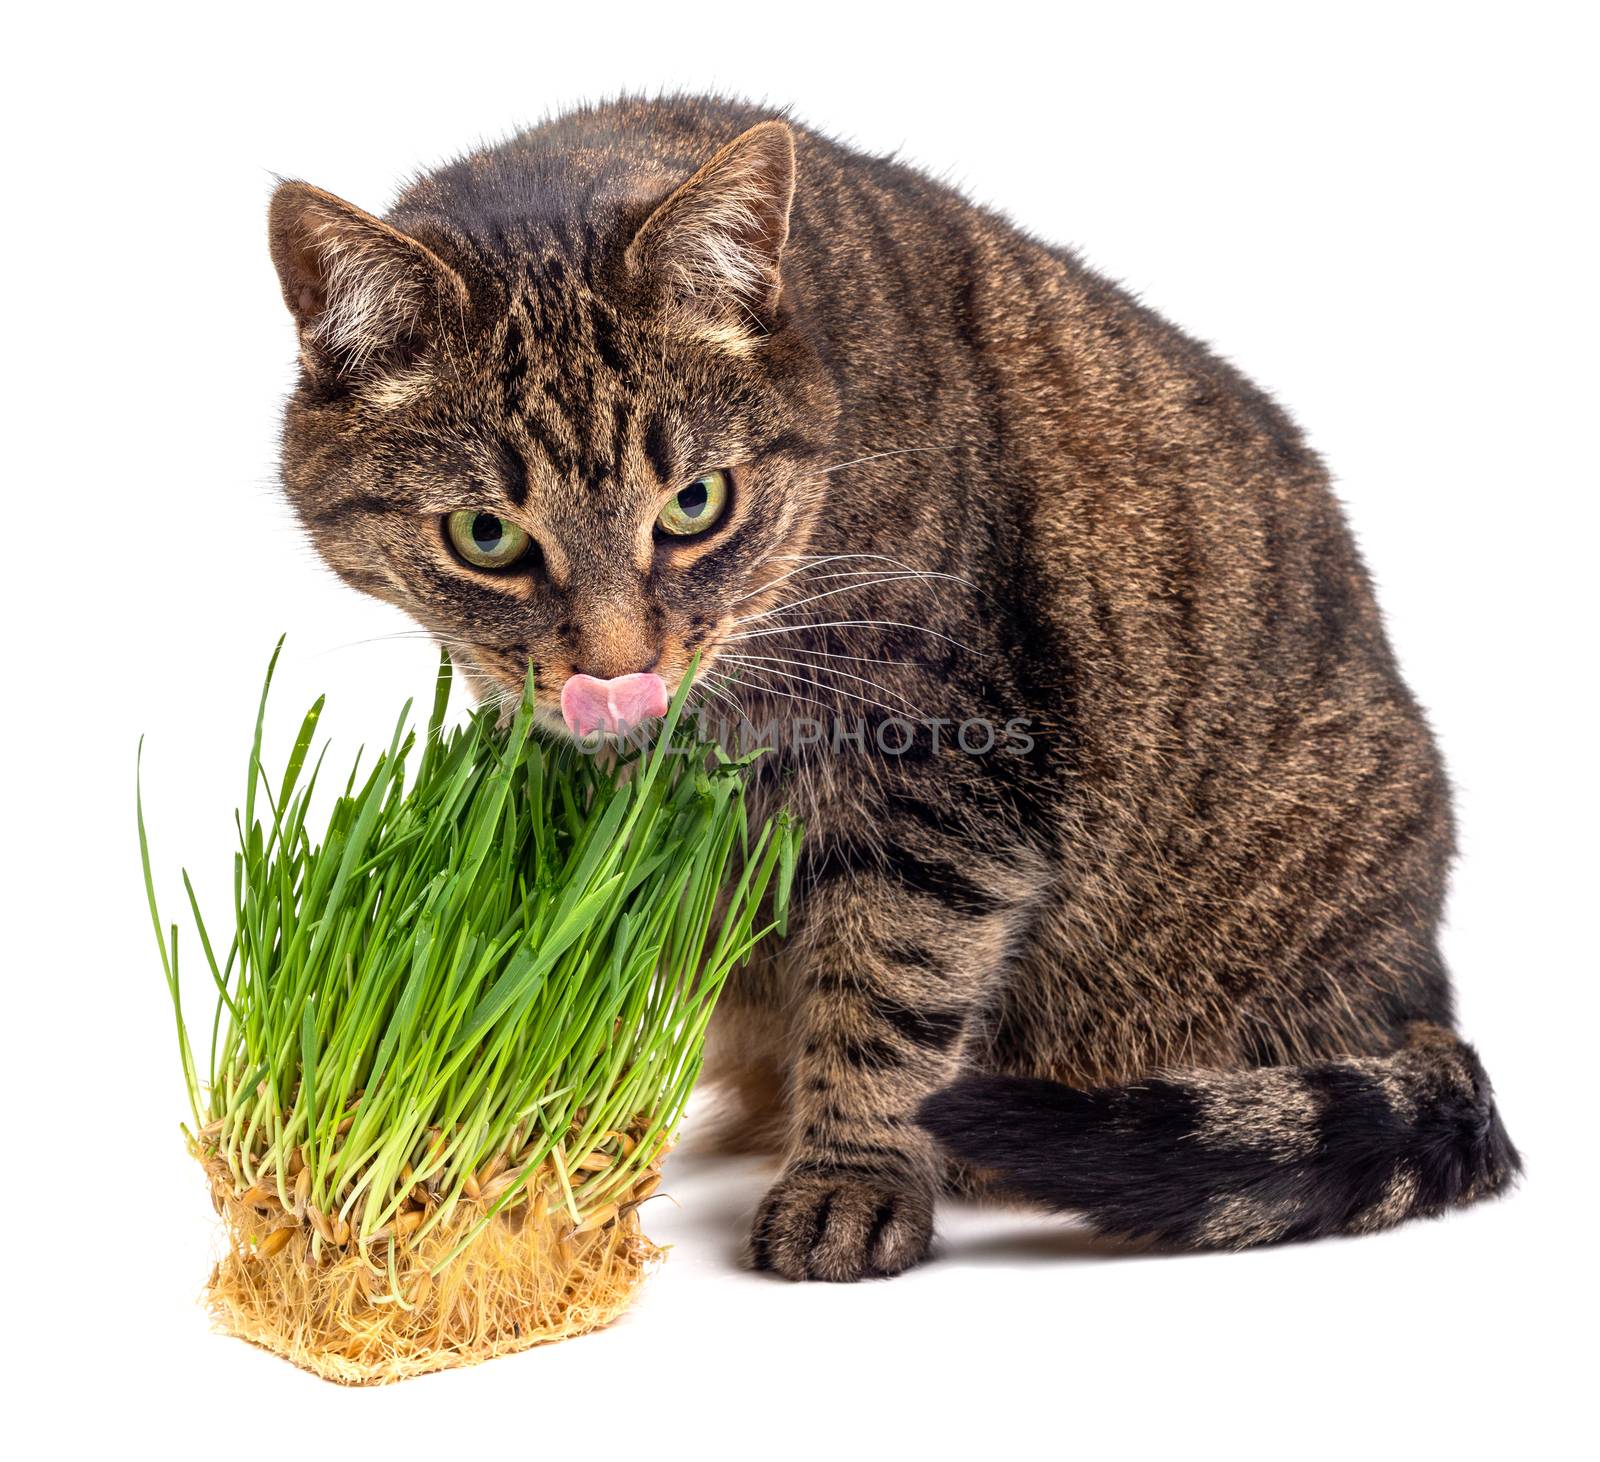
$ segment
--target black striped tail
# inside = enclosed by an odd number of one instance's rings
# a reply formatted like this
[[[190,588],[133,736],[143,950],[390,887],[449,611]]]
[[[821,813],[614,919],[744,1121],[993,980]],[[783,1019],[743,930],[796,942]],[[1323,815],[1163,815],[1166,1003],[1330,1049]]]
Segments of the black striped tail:
[[[1500,1192],[1522,1167],[1494,1106],[1490,1084],[1474,1051],[1445,1029],[1418,1024],[1404,1047],[1390,1055],[1332,1060],[1302,1067],[1171,1074],[1120,1087],[1085,1092],[1044,1080],[1002,1076],[966,1078],[928,1098],[917,1117],[948,1155],[991,1177],[998,1189],[1054,1209],[1080,1214],[1101,1232],[1185,1247],[1234,1247],[1378,1229]]]

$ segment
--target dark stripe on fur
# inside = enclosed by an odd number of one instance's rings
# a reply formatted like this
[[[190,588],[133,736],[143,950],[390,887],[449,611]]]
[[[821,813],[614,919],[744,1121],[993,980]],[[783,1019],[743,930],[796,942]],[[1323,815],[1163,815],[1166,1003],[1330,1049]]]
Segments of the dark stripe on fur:
[[[1006,900],[951,862],[935,858],[924,858],[902,846],[860,845],[843,839],[813,848],[802,860],[806,867],[805,883],[813,889],[842,878],[874,873],[897,882],[914,891],[940,900],[948,907],[973,915],[993,914],[1005,906]]]
[[[824,993],[850,996],[861,1002],[871,1015],[917,1046],[933,1050],[945,1050],[961,1036],[966,1024],[966,1011],[908,1004],[878,990],[867,979],[854,979],[834,973],[824,973],[814,981],[815,990]]]
[[[1181,1247],[1236,1247],[1376,1228],[1502,1191],[1522,1166],[1494,1107],[1488,1082],[1471,1048],[1459,1044],[1433,1048],[1409,1047],[1380,1063],[1331,1062],[1299,1069],[1275,1068],[1146,1081],[1118,1088],[1082,1091],[1040,1079],[973,1076],[929,1097],[916,1116],[948,1155],[992,1177],[1000,1188],[1056,1210],[1080,1213],[1099,1231]]]
[[[956,1042],[965,1028],[966,1016],[965,1011],[910,1006],[883,994],[864,992],[871,1012],[887,1023],[901,1036],[920,1047],[931,1050],[945,1050]]]
[[[862,1037],[847,1035],[840,1040],[838,1049],[843,1059],[853,1067],[885,1069],[904,1065],[904,1057],[892,1043],[881,1037]]]
[[[401,505],[390,499],[375,493],[360,492],[349,494],[326,506],[305,513],[304,518],[308,525],[317,528],[339,525],[359,516],[397,512]]]

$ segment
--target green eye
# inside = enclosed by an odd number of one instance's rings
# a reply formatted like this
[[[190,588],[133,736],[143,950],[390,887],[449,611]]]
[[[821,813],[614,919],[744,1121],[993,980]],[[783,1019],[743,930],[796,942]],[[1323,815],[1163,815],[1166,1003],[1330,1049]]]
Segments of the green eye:
[[[467,562],[481,568],[493,570],[508,568],[523,557],[529,545],[529,535],[518,525],[495,514],[471,509],[465,509],[450,513],[446,519],[446,531],[453,547]]]
[[[669,500],[658,515],[657,526],[662,532],[675,537],[691,536],[705,532],[721,519],[727,507],[729,490],[727,474],[719,469],[699,477]]]

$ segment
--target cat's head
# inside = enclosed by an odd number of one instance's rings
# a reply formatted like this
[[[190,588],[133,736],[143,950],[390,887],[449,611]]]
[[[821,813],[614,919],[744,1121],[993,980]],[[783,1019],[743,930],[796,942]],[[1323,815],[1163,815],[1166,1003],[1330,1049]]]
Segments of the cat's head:
[[[350,584],[403,608],[445,644],[482,694],[519,691],[531,660],[538,678],[542,719],[553,726],[568,678],[658,673],[671,692],[698,650],[703,668],[807,548],[824,496],[823,467],[838,403],[801,326],[781,267],[795,180],[794,139],[785,124],[767,121],[734,140],[686,179],[619,159],[579,160],[532,193],[513,159],[469,160],[415,185],[385,221],[301,182],[280,185],[269,215],[272,254],[299,333],[302,377],[286,411],[282,471],[289,496],[322,556]]]

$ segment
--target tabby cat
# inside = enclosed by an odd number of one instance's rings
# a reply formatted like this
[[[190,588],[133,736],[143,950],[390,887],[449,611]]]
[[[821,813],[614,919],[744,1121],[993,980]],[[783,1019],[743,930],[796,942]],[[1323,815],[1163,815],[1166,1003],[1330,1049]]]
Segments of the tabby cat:
[[[349,584],[401,607],[446,645],[482,695],[516,694],[532,661],[548,729],[621,729],[661,707],[698,653],[697,705],[777,735],[755,773],[757,797],[792,805],[809,827],[792,937],[728,991],[713,1035],[714,1070],[779,1137],[785,1165],[753,1218],[749,1261],[795,1280],[893,1276],[929,1254],[936,1194],[954,1184],[1071,1211],[1106,1233],[1183,1247],[1232,1247],[1380,1228],[1504,1190],[1520,1167],[1476,1055],[1456,1036],[1437,934],[1453,837],[1448,786],[1424,719],[1396,669],[1369,582],[1320,464],[1285,413],[1234,370],[1078,262],[895,160],[866,157],[770,113],[719,100],[678,97],[587,107],[445,166],[410,186],[382,220],[300,181],[281,184],[270,209],[270,247],[299,336],[302,375],[286,410],[282,477],[320,553]]]

